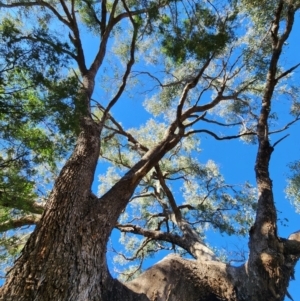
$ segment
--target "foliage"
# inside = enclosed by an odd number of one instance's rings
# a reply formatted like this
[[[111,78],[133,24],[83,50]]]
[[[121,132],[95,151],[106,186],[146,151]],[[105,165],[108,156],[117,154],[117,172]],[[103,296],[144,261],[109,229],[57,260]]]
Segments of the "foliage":
[[[21,15],[18,19],[10,15],[1,15],[0,32],[0,141],[1,148],[0,155],[0,198],[1,224],[5,229],[14,228],[12,220],[20,218],[29,214],[41,214],[49,190],[52,186],[53,179],[57,175],[59,164],[63,161],[74,144],[77,125],[78,123],[75,110],[75,103],[79,85],[76,77],[67,74],[68,70],[64,68],[69,65],[69,59],[60,50],[68,45],[61,44],[55,36],[48,33],[47,27],[31,27],[30,23],[23,25]],[[8,254],[15,255],[20,248],[16,243],[19,239],[16,235],[7,239],[3,238],[1,254],[5,254],[10,241],[12,246]],[[26,14],[26,10],[19,14]],[[25,32],[31,29],[31,33]]]
[[[288,180],[288,185],[286,191],[288,198],[291,200],[295,207],[297,212],[300,213],[300,194],[299,190],[300,184],[300,162],[298,161],[291,164],[290,163],[290,168],[291,172],[290,176]]]
[[[160,142],[171,124],[179,124],[178,128],[183,129],[182,140],[143,178],[118,222],[116,229],[122,232],[120,239],[121,251],[113,244],[111,250],[117,254],[116,263],[126,267],[120,271],[129,279],[142,270],[144,260],[163,250],[177,252],[185,256],[195,256],[175,243],[134,235],[128,229],[140,229],[182,235],[182,227],[173,215],[178,210],[190,229],[196,232],[203,241],[209,231],[214,230],[226,235],[247,235],[253,222],[256,208],[256,191],[248,182],[232,184],[227,182],[217,163],[212,160],[202,160],[200,145],[204,133],[218,140],[242,139],[245,143],[256,143],[256,131],[267,74],[273,49],[270,28],[274,12],[273,1],[129,1],[100,1],[74,1],[77,22],[68,22],[68,17],[59,17],[66,8],[51,0],[52,10],[45,4],[40,11],[35,6],[17,7],[10,16],[1,13],[0,36],[0,144],[0,208],[2,225],[24,215],[43,212],[36,206],[37,200],[41,206],[58,170],[57,165],[67,157],[79,133],[80,116],[84,110],[91,111],[94,120],[105,126],[101,134],[100,164],[108,168],[99,177],[98,196],[103,195],[152,148]],[[270,135],[283,131],[299,119],[299,103],[295,94],[297,87],[286,82],[298,65],[287,69],[278,65],[277,74],[279,83],[274,93],[274,98],[286,97],[292,114],[290,122],[278,115],[276,104],[269,119]],[[133,128],[122,125],[109,110],[121,96],[136,99],[136,108],[150,118]],[[83,106],[83,77],[94,65],[87,66],[85,52],[97,62],[104,61],[97,76],[98,85],[93,96],[93,105]],[[8,254],[14,256],[20,249],[14,244],[20,237],[3,234],[0,243],[6,260]],[[292,167],[295,172],[286,193],[299,202],[299,177],[296,171],[299,167],[296,163]],[[100,40],[100,50],[95,56],[87,51]],[[286,12],[281,21],[282,27],[285,21]],[[135,58],[135,70],[130,69]]]

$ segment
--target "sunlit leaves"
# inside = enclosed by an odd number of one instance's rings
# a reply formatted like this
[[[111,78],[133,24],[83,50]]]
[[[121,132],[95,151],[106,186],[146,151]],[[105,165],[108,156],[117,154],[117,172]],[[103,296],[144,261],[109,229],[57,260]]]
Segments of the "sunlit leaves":
[[[288,184],[286,190],[287,196],[291,201],[293,205],[294,205],[297,212],[300,213],[300,162],[298,161],[290,165],[290,169],[291,173],[288,179]]]
[[[193,160],[193,169],[198,172],[188,177],[183,186],[183,192],[186,204],[193,206],[196,210],[187,211],[186,215],[192,223],[196,223],[200,227],[209,224],[220,231],[229,234],[243,234],[247,233],[249,227],[253,221],[254,211],[253,211],[256,198],[255,190],[248,184],[242,185],[233,185],[227,184],[223,178],[219,173],[218,167],[210,160],[206,165],[201,165],[195,160]]]
[[[19,215],[26,214],[37,210],[33,206],[38,199],[43,200],[52,184],[53,178],[57,173],[57,165],[63,160],[73,144],[78,121],[75,106],[78,96],[79,83],[77,78],[68,76],[66,67],[71,57],[65,53],[71,49],[64,40],[60,40],[44,26],[40,23],[44,17],[43,13],[35,16],[40,20],[38,28],[30,22],[24,24],[22,18],[30,11],[19,14],[17,19],[10,15],[2,16],[0,26],[1,53],[0,58],[0,134],[1,154],[0,161],[1,167],[0,180],[1,194],[0,206],[9,209],[7,218],[13,218],[13,210],[18,210]]]
[[[1,233],[0,236],[0,276],[2,279],[5,275],[5,274],[13,264],[22,249],[28,238],[29,234],[31,231],[28,229],[23,229],[19,231],[15,231],[14,233]],[[2,216],[3,212],[0,208],[0,217]],[[2,222],[3,220],[4,219],[0,220]]]
[[[160,169],[169,188],[173,193],[178,206],[182,207],[181,212],[183,217],[202,238],[208,229],[213,229],[231,235],[246,235],[253,221],[256,198],[256,191],[249,183],[235,185],[231,185],[225,182],[216,164],[212,160],[202,165],[196,158],[200,152],[198,139],[191,136],[184,140],[164,158],[160,162]],[[121,224],[127,224],[136,225],[152,231],[160,231],[179,236],[183,234],[172,216],[173,210],[165,193],[160,184],[155,170],[153,169],[145,176],[136,190],[126,210],[118,219]],[[162,250],[181,250],[177,246],[167,242],[158,242],[152,241],[144,245],[145,238],[138,239],[135,235],[129,233],[121,235],[120,244],[124,244],[125,251],[114,251],[110,256],[116,253],[116,265],[122,265],[121,279],[130,279],[133,272],[140,271],[142,261],[154,252],[158,252]],[[99,189],[102,194],[119,179],[120,170],[126,171],[128,167],[122,161],[127,163],[126,159],[133,163],[131,155],[136,150],[136,156],[140,156],[144,153],[138,153],[143,150],[126,143],[124,137],[114,134],[109,141],[109,147],[103,156],[110,162],[118,162],[114,166],[110,167],[107,173],[101,176]],[[130,134],[134,136],[143,146],[151,147],[161,138],[165,128],[151,120],[144,126],[137,130],[129,130]],[[120,150],[122,144],[122,157]]]

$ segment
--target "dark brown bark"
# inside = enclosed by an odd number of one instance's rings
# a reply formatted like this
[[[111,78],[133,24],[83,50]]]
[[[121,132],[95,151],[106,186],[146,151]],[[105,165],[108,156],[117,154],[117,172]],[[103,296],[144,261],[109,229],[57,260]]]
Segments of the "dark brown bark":
[[[100,148],[100,137],[103,121],[98,125],[90,116],[90,100],[94,87],[94,78],[104,58],[110,30],[121,19],[134,13],[124,13],[115,18],[112,12],[107,23],[107,11],[102,9],[101,30],[103,39],[90,70],[86,69],[75,17],[62,0],[61,2],[69,21],[62,20],[74,33],[74,44],[77,49],[77,58],[83,78],[82,102],[85,109],[80,119],[80,132],[74,152],[62,170],[55,184],[42,217],[9,275],[6,284],[0,291],[0,301],[51,301],[55,300],[98,301],[156,300],[215,301],[276,301],[283,300],[295,265],[300,255],[300,233],[292,234],[289,239],[282,239],[277,236],[276,224],[277,220],[269,171],[269,164],[273,149],[269,141],[268,130],[268,120],[273,92],[277,83],[276,70],[283,43],[287,38],[292,27],[294,10],[291,4],[287,9],[287,22],[286,31],[279,37],[278,30],[281,15],[285,1],[279,1],[272,30],[273,49],[257,131],[259,144],[255,169],[259,194],[256,221],[250,232],[249,248],[250,254],[248,262],[240,267],[232,267],[216,260],[211,252],[197,236],[182,217],[179,209],[159,170],[158,163],[167,152],[176,146],[184,135],[183,121],[187,120],[191,114],[206,111],[225,99],[233,99],[236,95],[224,96],[225,83],[216,98],[210,103],[200,106],[194,106],[183,112],[183,107],[190,89],[194,87],[210,61],[205,64],[198,76],[185,87],[177,111],[176,120],[171,124],[164,137],[153,149],[142,148],[144,155],[108,192],[99,199],[91,193],[91,188]],[[182,237],[174,237],[171,233],[165,234],[133,227],[126,231],[178,244],[198,260],[186,260],[174,255],[169,256],[127,284],[123,284],[111,277],[108,271],[106,260],[106,245],[112,230],[139,182],[154,166],[171,205],[174,216],[170,216],[182,231]],[[124,78],[123,85],[112,104],[113,105],[123,90],[134,59],[134,45],[135,37],[133,37],[131,55]],[[112,10],[116,9],[117,1],[115,1]],[[29,5],[39,5],[38,1]],[[102,7],[107,2],[102,1]],[[134,137],[127,137],[134,141]]]
[[[94,223],[88,223],[86,219],[97,199],[93,197],[90,190],[99,153],[99,128],[89,117],[82,119],[82,130],[79,136],[74,153],[62,170],[51,194],[45,211],[40,222],[34,231],[10,274],[1,296],[1,300],[58,300],[62,300],[79,293],[79,298],[88,292],[82,287],[96,280],[92,274],[87,275],[86,266],[93,265],[101,267],[101,255],[97,246],[96,228]],[[70,288],[70,283],[74,283],[74,287]]]

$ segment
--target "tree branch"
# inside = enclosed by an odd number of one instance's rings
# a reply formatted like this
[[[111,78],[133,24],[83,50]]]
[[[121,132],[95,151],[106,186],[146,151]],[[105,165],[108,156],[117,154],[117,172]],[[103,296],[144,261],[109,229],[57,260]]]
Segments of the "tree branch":
[[[191,250],[189,241],[183,237],[180,236],[176,234],[173,234],[169,232],[164,232],[155,230],[151,230],[145,229],[139,226],[130,224],[120,225],[122,224],[118,224],[117,223],[116,228],[122,232],[129,233],[131,233],[144,236],[153,240],[158,240],[168,242],[176,245],[182,248],[187,251],[190,255],[194,257],[196,255],[191,253]]]
[[[213,132],[205,129],[201,129],[203,130],[193,130],[188,132],[183,136],[186,137],[196,133],[206,133],[210,135],[216,139],[217,140],[229,140],[239,138],[245,136],[256,135],[256,133],[254,132],[248,131],[250,132],[243,133],[236,135],[220,137]]]
[[[14,229],[29,225],[36,225],[37,223],[40,219],[41,215],[28,215],[16,219],[12,219],[7,221],[0,224],[0,232],[4,232],[10,230],[14,230]]]
[[[102,63],[106,53],[107,42],[112,29],[117,23],[115,20],[114,15],[117,7],[118,1],[119,0],[114,0],[111,10],[110,15],[110,17],[104,33],[97,53],[95,58],[90,67],[89,72],[93,75],[95,75]]]
[[[127,64],[126,70],[123,76],[122,80],[122,84],[119,88],[118,92],[117,93],[112,100],[111,100],[103,113],[102,122],[104,123],[107,116],[107,114],[113,106],[118,100],[122,94],[126,86],[128,77],[130,73],[131,69],[134,64],[135,60],[134,56],[135,52],[135,47],[137,36],[138,31],[138,27],[135,23],[131,15],[129,13],[129,17],[131,22],[133,26],[133,32],[130,50],[130,58]],[[130,12],[124,0],[122,0],[124,6],[126,10],[126,11]]]
[[[286,135],[275,142],[272,146],[274,149],[275,147],[275,146],[287,137],[290,135],[288,134]]]
[[[177,112],[176,114],[177,118],[178,126],[180,126],[182,118],[182,110],[187,97],[190,90],[194,88],[196,86],[204,72],[209,65],[211,61],[214,56],[214,54],[212,54],[206,61],[198,73],[196,77],[192,79],[189,83],[186,84],[183,90],[181,97],[179,101],[179,105],[177,107]]]
[[[167,186],[162,173],[158,164],[155,167],[156,173],[161,186],[163,189],[168,199],[170,205],[175,215],[176,221],[177,224],[180,225],[180,221],[182,220],[182,216],[180,211],[177,206],[175,199],[171,191],[168,186]]]
[[[287,240],[284,241],[284,248],[286,253],[292,255],[297,256],[295,257],[300,258],[300,231],[298,231],[293,233],[292,233]]]
[[[66,15],[71,25],[71,26],[75,23],[72,23],[76,20],[73,19],[71,14],[65,2],[65,0],[59,0],[64,12],[65,12]]]
[[[286,76],[296,69],[300,66],[300,63],[296,65],[287,70],[281,74],[276,78],[275,79],[276,83],[277,82],[282,78]]]
[[[34,34],[35,35],[21,36],[19,37],[14,40],[16,42],[24,40],[28,40],[34,42],[40,42],[46,44],[50,46],[54,49],[58,46],[50,40],[49,39],[45,39],[41,37]],[[74,53],[64,48],[60,48],[60,52],[61,51],[66,54],[72,58],[73,58],[76,62],[78,58],[77,57]]]
[[[106,2],[107,2],[106,0],[102,0],[101,7],[101,23],[100,28],[101,26],[101,35],[103,38],[106,28],[106,21],[107,15]]]
[[[71,24],[60,15],[56,9],[47,2],[40,0],[42,1],[32,2],[18,2],[7,4],[0,2],[0,7],[6,8],[23,7],[42,6],[47,8],[53,12],[53,13],[58,19],[60,21],[64,24],[70,28]]]
[[[88,0],[84,0],[82,1],[86,4],[92,15],[97,24],[100,26],[101,30],[101,33],[102,31],[104,32],[102,28],[102,23],[98,18],[96,13],[91,3],[92,2],[86,1]],[[104,0],[101,5],[102,7],[102,11],[104,6],[105,9],[106,9],[106,1]],[[105,14],[106,16],[106,10],[105,11],[104,9]],[[105,27],[105,22],[104,24],[104,29]],[[104,21],[106,22],[105,19]],[[100,34],[102,35],[104,34]]]
[[[271,131],[269,133],[270,135],[273,134],[279,133],[284,131],[289,128],[289,127],[295,123],[300,120],[300,113],[294,120],[288,123],[282,128],[277,130]]]

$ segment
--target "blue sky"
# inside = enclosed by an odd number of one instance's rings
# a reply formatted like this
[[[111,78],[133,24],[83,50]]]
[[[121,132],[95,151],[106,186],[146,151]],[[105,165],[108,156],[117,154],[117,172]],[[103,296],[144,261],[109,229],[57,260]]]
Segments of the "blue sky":
[[[284,191],[286,184],[286,179],[288,171],[287,164],[299,158],[300,150],[299,140],[300,124],[296,124],[286,131],[271,138],[273,142],[283,137],[287,132],[291,135],[277,145],[273,154],[270,166],[270,172],[274,187],[274,194],[278,212],[279,221],[278,225],[279,231],[279,235],[286,238],[294,231],[300,230],[300,217],[295,212],[292,206],[285,196]],[[199,159],[202,163],[212,158],[217,163],[226,180],[230,183],[234,183],[238,184],[248,181],[255,185],[254,165],[257,147],[257,145],[248,145],[239,140],[221,141],[216,141],[212,138],[206,135],[200,135],[200,146],[202,151],[199,155]],[[116,120],[121,121],[125,129],[138,126],[146,121],[149,116],[142,107],[142,96],[132,99],[122,98],[111,111]],[[211,231],[207,241],[213,246],[231,250],[236,250],[240,248],[247,250],[247,245],[248,237],[241,238],[222,236]],[[289,67],[300,62],[300,46],[298,37],[300,32],[299,13],[290,41],[290,52],[286,63]],[[300,299],[299,281],[300,277],[300,264],[298,263],[296,270],[296,281],[291,281],[289,291],[295,301]],[[86,44],[86,48],[88,55],[88,60],[92,57],[96,49],[94,40],[87,39]],[[102,172],[108,165],[101,163],[97,169],[97,173]],[[145,268],[162,258],[160,257],[152,259],[145,264]],[[284,100],[282,103],[277,106],[278,110],[286,111]],[[96,173],[93,189],[96,193],[98,184]],[[95,98],[104,98],[100,91],[96,91]],[[300,82],[300,70],[295,72],[298,82]]]

